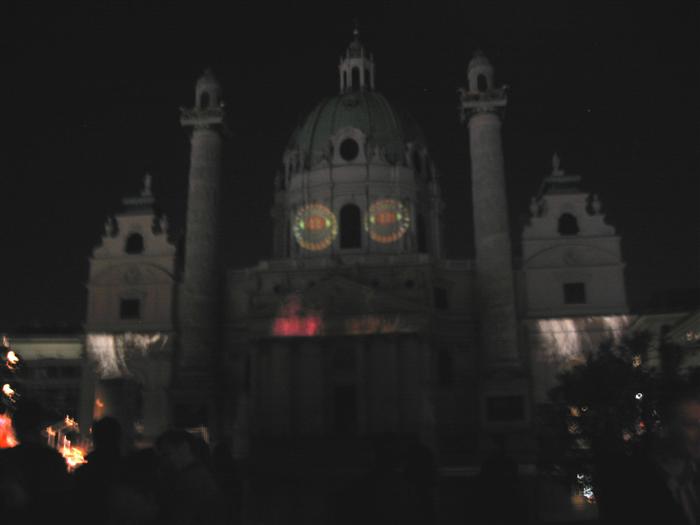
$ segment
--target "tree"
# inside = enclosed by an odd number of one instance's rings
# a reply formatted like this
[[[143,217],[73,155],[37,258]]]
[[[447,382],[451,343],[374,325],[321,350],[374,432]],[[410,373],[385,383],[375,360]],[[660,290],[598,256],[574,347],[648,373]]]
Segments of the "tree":
[[[551,404],[545,412],[543,449],[548,455],[545,459],[545,464],[564,474],[567,479],[586,487],[586,496],[592,499],[597,468],[641,451],[662,424],[661,404],[664,397],[681,381],[700,377],[700,370],[691,370],[683,374],[681,370],[683,353],[681,347],[672,343],[664,333],[658,343],[659,369],[646,366],[653,339],[647,332],[626,336],[620,343],[607,342],[586,356],[585,361],[562,372],[558,378],[559,384],[549,392]]]

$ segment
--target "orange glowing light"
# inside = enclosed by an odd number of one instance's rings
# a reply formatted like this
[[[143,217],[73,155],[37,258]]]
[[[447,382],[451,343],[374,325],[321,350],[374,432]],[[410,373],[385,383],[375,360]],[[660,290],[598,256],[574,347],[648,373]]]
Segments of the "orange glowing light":
[[[0,414],[0,449],[9,448],[16,446],[18,442],[14,434],[11,418],[5,414]]]
[[[7,361],[6,366],[11,369],[15,368],[16,366],[19,362],[19,358],[13,350],[9,350],[7,354],[7,358],[6,356]]]
[[[105,406],[104,402],[100,399],[96,398],[94,403],[93,412],[93,419],[97,420],[102,418],[104,414]]]
[[[305,224],[306,228],[313,231],[320,230],[324,229],[326,226],[326,222],[324,218],[318,215],[314,215],[307,218]]]
[[[385,244],[395,242],[402,238],[409,229],[411,220],[408,208],[401,202],[395,199],[381,199],[372,203],[365,218],[365,228],[373,241]]]
[[[14,400],[15,392],[10,385],[11,384],[4,384],[2,388],[2,390],[3,394],[7,396],[10,400]]]
[[[384,211],[376,214],[376,223],[380,225],[384,225],[393,224],[397,221],[397,213],[388,211]]]
[[[82,446],[87,444],[81,442],[81,446],[73,445],[69,436],[79,433],[79,426],[77,421],[67,415],[63,420],[44,429],[45,434],[48,446],[58,451],[64,459],[69,473],[82,464],[86,463],[87,446]]]
[[[68,471],[71,472],[80,465],[86,463],[85,455],[85,451],[82,447],[72,446],[71,441],[65,436],[63,436],[63,443],[59,451],[63,457],[66,463]]]
[[[295,239],[303,249],[315,251],[323,250],[329,247],[332,243],[338,232],[338,226],[334,215],[329,208],[319,203],[313,203],[304,206],[295,213],[292,224],[292,228]]]
[[[394,333],[399,331],[400,325],[400,320],[398,316],[394,317],[373,315],[364,316],[346,319],[345,324],[345,329],[347,333],[358,335],[380,333]]]

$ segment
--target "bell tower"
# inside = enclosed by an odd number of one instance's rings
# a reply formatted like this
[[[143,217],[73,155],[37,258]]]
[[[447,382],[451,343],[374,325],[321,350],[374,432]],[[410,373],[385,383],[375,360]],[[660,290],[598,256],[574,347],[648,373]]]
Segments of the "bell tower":
[[[598,195],[581,190],[581,176],[566,173],[560,166],[560,158],[555,154],[552,160],[552,174],[545,178],[537,195],[531,198],[529,223],[524,229],[522,238],[524,291],[525,300],[524,315],[529,318],[569,317],[626,314],[628,310],[624,281],[624,264],[620,246],[620,239],[613,226],[607,224]]]
[[[175,330],[174,309],[176,289],[175,267],[176,247],[169,241],[167,216],[155,212],[155,199],[151,191],[151,176],[146,174],[140,194],[124,198],[122,211],[107,219],[104,233],[89,261],[89,275],[87,283],[87,307],[85,325],[86,351],[90,373],[84,376],[81,391],[80,427],[87,431],[92,420],[109,415],[119,419],[127,437],[134,439],[137,427],[144,438],[153,440],[168,427],[168,389],[170,385],[174,334]]]
[[[490,430],[521,426],[529,420],[528,386],[519,354],[514,280],[501,133],[501,126],[504,109],[507,103],[506,88],[494,86],[494,69],[482,52],[477,51],[468,66],[468,88],[461,88],[461,118],[468,123],[470,146],[472,191],[474,222],[476,286],[480,334],[480,402],[483,426]]]
[[[468,90],[462,90],[461,104],[462,120],[468,123],[470,145],[477,279],[482,326],[483,357],[488,364],[507,363],[514,364],[518,358],[518,351],[511,248],[501,135],[501,120],[507,101],[505,88],[494,88],[493,83],[493,68],[483,53],[477,51],[468,66]]]
[[[218,344],[220,267],[219,260],[219,199],[224,129],[224,114],[221,85],[208,68],[196,83],[194,108],[181,110],[181,125],[191,130],[191,144],[186,225],[184,276],[179,296],[179,320],[181,337],[176,360],[173,395],[175,402],[175,423],[191,426],[203,424],[212,412],[211,395],[213,371]]]

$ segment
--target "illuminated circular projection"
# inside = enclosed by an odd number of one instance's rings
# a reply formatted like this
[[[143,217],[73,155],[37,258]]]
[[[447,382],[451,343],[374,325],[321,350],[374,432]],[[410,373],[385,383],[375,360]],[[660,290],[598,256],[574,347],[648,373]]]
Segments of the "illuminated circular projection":
[[[365,225],[371,239],[377,242],[386,244],[398,241],[407,231],[410,226],[410,216],[407,207],[397,200],[393,199],[384,199],[373,202],[370,206],[365,223]]]
[[[293,225],[293,232],[296,239],[301,247],[308,250],[317,251],[328,248],[338,233],[337,223],[335,217],[329,208],[320,204],[308,204],[298,210],[295,215]]]

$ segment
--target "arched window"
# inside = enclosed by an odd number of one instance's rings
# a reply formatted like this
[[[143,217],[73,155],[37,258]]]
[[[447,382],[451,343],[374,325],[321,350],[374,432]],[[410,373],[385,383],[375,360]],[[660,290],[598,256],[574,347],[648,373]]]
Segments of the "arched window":
[[[453,380],[453,361],[448,346],[442,345],[438,347],[437,368],[438,384],[443,387],[448,387],[452,386]]]
[[[250,354],[246,354],[245,358],[244,379],[244,392],[250,392],[251,383],[252,375],[252,366]]]
[[[366,89],[369,85],[370,87],[370,73],[369,69],[365,69],[364,84],[364,85]]]
[[[284,256],[289,257],[291,256],[291,252],[290,248],[293,243],[292,240],[291,227],[288,221],[285,225],[285,229],[284,250]]]
[[[125,252],[128,254],[138,254],[143,252],[144,248],[143,238],[140,234],[136,233],[132,233],[127,239],[125,247]]]
[[[359,207],[353,204],[346,204],[340,211],[340,249],[353,248],[360,248],[362,240],[361,229],[361,215]]]
[[[351,138],[346,138],[341,142],[340,147],[340,154],[342,158],[346,161],[351,161],[355,159],[359,153],[359,147],[358,142]]]
[[[352,90],[355,91],[359,89],[360,85],[360,73],[359,68],[355,67],[354,67],[351,72],[352,76]]]
[[[417,216],[417,222],[416,226],[417,230],[418,253],[427,253],[427,241],[425,220],[422,214],[418,213]]]
[[[487,90],[488,86],[486,77],[482,74],[479,74],[477,78],[477,85],[478,91],[483,92]]]
[[[420,154],[418,150],[414,150],[412,156],[412,162],[414,169],[417,174],[420,174],[422,170],[422,165],[421,158]]]
[[[207,92],[203,92],[200,96],[200,107],[201,109],[205,109],[209,106],[210,98],[209,93]]]
[[[577,235],[579,232],[579,228],[577,220],[575,216],[569,213],[564,213],[559,217],[558,224],[558,231],[560,235],[570,236],[571,235]]]

